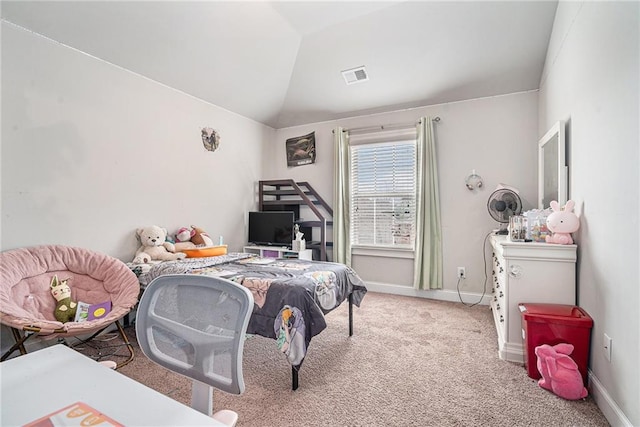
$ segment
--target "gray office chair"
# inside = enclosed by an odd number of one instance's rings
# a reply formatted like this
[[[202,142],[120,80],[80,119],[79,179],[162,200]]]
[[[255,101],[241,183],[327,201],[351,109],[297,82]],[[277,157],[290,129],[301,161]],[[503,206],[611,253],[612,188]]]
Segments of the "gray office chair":
[[[253,296],[245,287],[226,279],[197,275],[166,275],[157,278],[148,285],[141,297],[136,316],[136,333],[141,350],[149,359],[170,370],[193,379],[191,407],[230,426],[234,426],[238,417],[235,412],[228,410],[219,411],[213,414],[213,388],[234,394],[241,394],[245,390],[242,369],[242,359],[246,330],[253,307]]]

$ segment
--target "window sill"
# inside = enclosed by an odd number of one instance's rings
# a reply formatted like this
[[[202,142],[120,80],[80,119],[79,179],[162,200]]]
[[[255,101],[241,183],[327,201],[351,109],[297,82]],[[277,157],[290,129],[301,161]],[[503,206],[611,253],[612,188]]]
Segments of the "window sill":
[[[389,248],[372,247],[362,246],[352,247],[352,255],[363,256],[383,257],[388,258],[393,258],[414,259],[415,254],[413,249]]]

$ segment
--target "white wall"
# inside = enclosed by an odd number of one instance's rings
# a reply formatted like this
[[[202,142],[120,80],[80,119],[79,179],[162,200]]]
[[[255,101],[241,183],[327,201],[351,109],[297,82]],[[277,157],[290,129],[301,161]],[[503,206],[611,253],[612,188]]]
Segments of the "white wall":
[[[265,151],[264,179],[290,179],[307,181],[333,206],[333,154],[332,129],[338,126],[352,128],[416,122],[422,116],[439,116],[442,120],[435,125],[438,162],[443,235],[444,290],[417,292],[412,289],[413,259],[395,259],[364,256],[354,256],[353,267],[374,290],[432,297],[457,301],[456,281],[456,266],[466,266],[467,279],[459,288],[468,302],[476,302],[484,289],[483,238],[498,225],[489,216],[486,206],[488,197],[500,182],[519,188],[525,209],[535,207],[537,198],[537,91],[473,100],[307,125],[277,130],[271,149]],[[286,165],[285,142],[288,138],[303,135],[312,131],[316,132],[317,160],[315,164],[290,168]],[[465,187],[465,178],[474,169],[483,177],[485,184],[483,188],[472,192]],[[487,282],[487,293],[491,292],[491,284]],[[489,272],[491,263],[489,258],[487,266]]]
[[[561,1],[558,7],[540,90],[538,131],[542,133],[558,120],[567,120],[567,141],[569,152],[570,198],[576,201],[581,214],[581,228],[575,235],[578,246],[578,303],[595,319],[592,334],[590,367],[592,374],[592,391],[600,407],[613,425],[640,425],[640,316],[639,243],[639,116],[639,75],[639,38],[640,2],[567,2]],[[611,363],[606,360],[602,349],[604,332],[613,339]]]
[[[134,235],[137,227],[156,224],[175,232],[180,226],[197,225],[208,231],[215,242],[221,234],[232,250],[239,250],[246,239],[245,213],[255,207],[255,182],[262,176],[261,161],[264,142],[274,138],[272,129],[7,23],[2,22],[2,250],[39,244],[55,243],[80,246],[104,252],[126,261],[131,260],[138,245]],[[199,131],[206,126],[218,129],[222,142],[216,152],[205,151]]]

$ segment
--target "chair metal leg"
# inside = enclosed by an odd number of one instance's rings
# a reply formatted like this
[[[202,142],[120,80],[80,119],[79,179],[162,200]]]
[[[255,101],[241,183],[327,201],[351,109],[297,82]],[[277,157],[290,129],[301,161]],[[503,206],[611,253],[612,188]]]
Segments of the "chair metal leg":
[[[126,346],[128,352],[128,356],[120,355],[115,355],[118,357],[127,357],[125,360],[117,364],[116,369],[118,369],[126,365],[131,362],[134,358],[134,350],[133,346],[130,342],[124,330],[119,321],[115,321],[113,324],[116,326],[119,335],[122,340],[122,344],[119,344],[111,347],[121,347],[122,345]],[[91,345],[90,342],[92,340],[100,334],[111,325],[109,325],[96,332],[86,339],[81,339],[77,337],[73,337],[80,341],[80,344],[83,344]],[[99,354],[95,358],[98,360],[106,356]],[[75,344],[73,345],[69,345],[70,347],[75,349],[79,344]],[[110,347],[102,347],[101,349],[108,348]]]
[[[115,369],[119,369],[119,368],[124,366],[129,363],[134,359],[134,350],[133,346],[128,339],[124,330],[121,325],[119,321],[116,321],[115,323],[118,330],[128,350],[129,354],[129,355],[128,359],[124,361],[117,365]]]
[[[4,353],[0,359],[0,362],[4,361],[12,354],[17,350],[19,350],[21,355],[27,354],[26,348],[24,346],[24,342],[29,338],[34,335],[34,332],[26,331],[21,337],[20,331],[12,327],[11,326],[11,331],[15,341],[15,343],[8,351]]]

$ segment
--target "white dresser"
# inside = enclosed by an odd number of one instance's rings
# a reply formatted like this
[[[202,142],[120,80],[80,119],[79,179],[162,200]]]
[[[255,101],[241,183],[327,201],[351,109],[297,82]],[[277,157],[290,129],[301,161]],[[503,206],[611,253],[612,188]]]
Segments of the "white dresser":
[[[576,301],[575,277],[576,245],[562,245],[528,242],[510,242],[506,236],[496,235],[490,237],[493,252],[492,293],[491,306],[497,331],[499,354],[500,359],[524,364],[524,354],[520,312],[518,307],[518,303],[551,303],[575,305]]]

